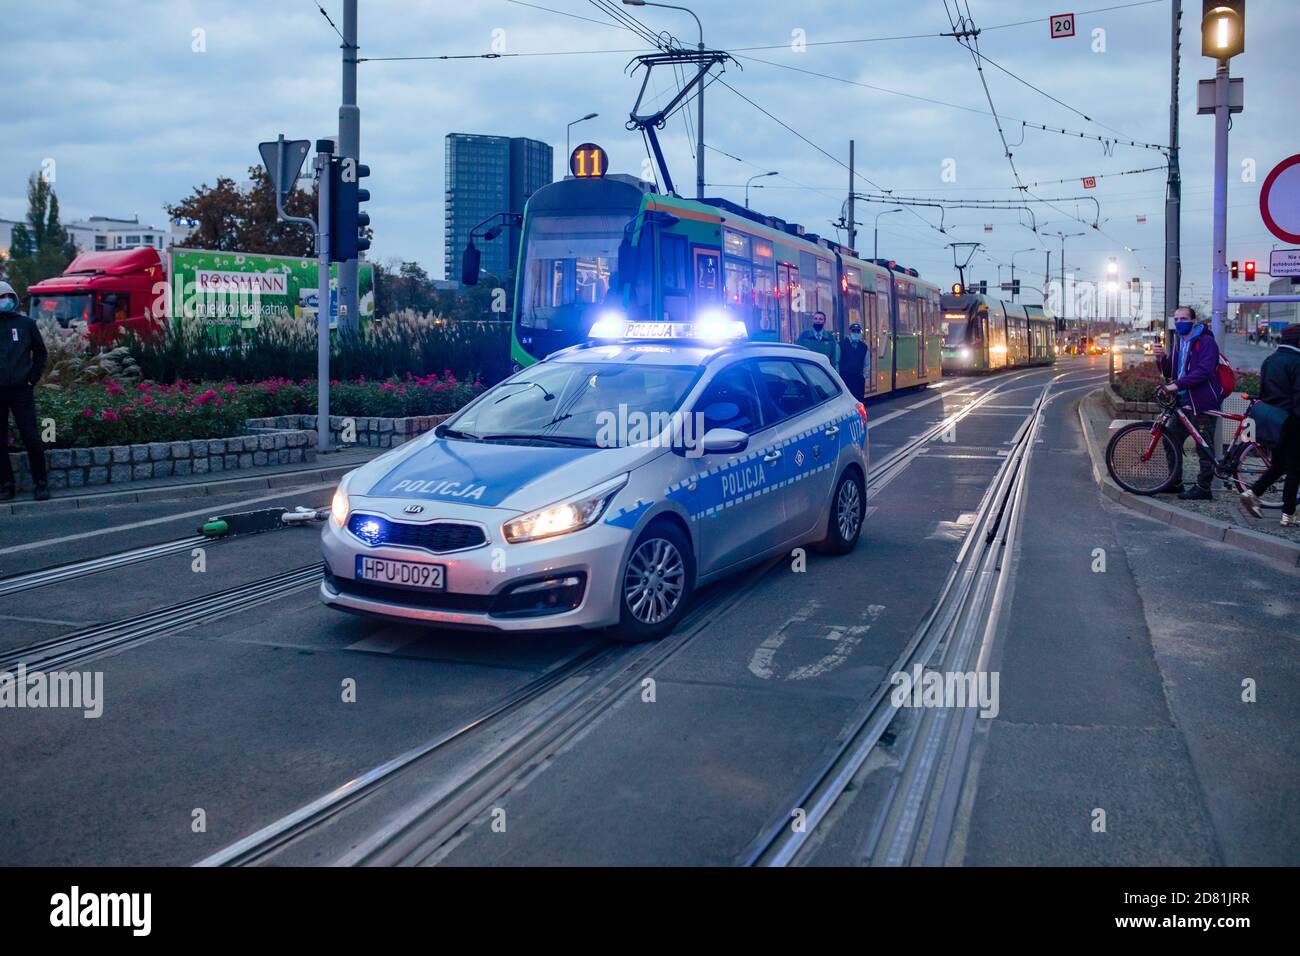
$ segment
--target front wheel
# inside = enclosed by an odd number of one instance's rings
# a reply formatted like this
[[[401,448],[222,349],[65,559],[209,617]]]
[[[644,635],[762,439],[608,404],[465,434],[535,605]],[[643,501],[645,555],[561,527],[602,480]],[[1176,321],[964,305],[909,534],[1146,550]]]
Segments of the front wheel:
[[[826,536],[819,544],[819,550],[832,555],[845,555],[853,550],[859,538],[865,514],[865,497],[862,482],[856,471],[849,470],[841,476],[832,495]]]
[[[1152,495],[1178,482],[1182,477],[1183,453],[1166,431],[1161,431],[1157,439],[1153,434],[1153,422],[1137,422],[1120,428],[1112,437],[1107,445],[1105,457],[1107,469],[1113,480],[1124,490],[1133,494],[1147,496]]]
[[[663,521],[651,524],[639,537],[627,562],[619,587],[620,621],[611,634],[615,639],[628,644],[660,639],[671,632],[682,616],[694,585],[694,567],[689,539],[675,524]]]

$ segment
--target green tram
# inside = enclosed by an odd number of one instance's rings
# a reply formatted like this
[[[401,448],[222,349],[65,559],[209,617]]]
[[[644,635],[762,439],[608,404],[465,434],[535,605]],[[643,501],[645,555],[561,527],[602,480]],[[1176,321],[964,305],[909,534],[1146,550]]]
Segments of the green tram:
[[[943,332],[942,361],[944,373],[994,371],[1008,368],[1053,365],[1055,361],[1056,320],[1040,306],[1011,303],[977,294],[941,296]]]
[[[940,288],[892,262],[860,259],[853,250],[774,217],[761,215],[723,199],[689,200],[647,191],[647,185],[630,176],[612,175],[596,178],[569,178],[540,188],[527,202],[523,218],[514,302],[512,360],[520,368],[585,339],[597,319],[612,314],[630,321],[690,322],[717,311],[745,322],[750,339],[794,342],[818,310],[826,314],[828,330],[842,340],[850,324],[861,324],[871,360],[865,387],[868,396],[939,382],[941,371]]]

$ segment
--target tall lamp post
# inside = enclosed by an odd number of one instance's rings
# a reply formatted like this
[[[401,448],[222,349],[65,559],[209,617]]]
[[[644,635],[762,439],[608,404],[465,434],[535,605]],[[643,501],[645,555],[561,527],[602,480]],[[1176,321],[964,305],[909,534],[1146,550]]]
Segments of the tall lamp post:
[[[1012,253],[1010,270],[1011,282],[1013,286],[1012,297],[1012,301],[1016,301],[1017,295],[1018,294],[1015,288],[1015,259],[1016,255],[1038,251],[1038,247],[1033,247],[1026,249],[1018,250]]]
[[[705,179],[704,166],[704,84],[702,80],[697,96],[697,137],[696,160],[697,182],[697,199],[703,200]],[[702,52],[705,48],[703,37],[702,25],[697,15],[687,7],[669,4],[650,2],[646,0],[622,0],[624,5],[640,7],[657,7],[682,11],[688,13],[695,19],[699,35],[698,50]]]
[[[1110,257],[1107,267],[1107,289],[1114,304],[1107,305],[1110,312],[1109,325],[1110,330],[1109,343],[1109,380],[1113,385],[1116,369],[1116,354],[1117,344],[1116,314],[1118,310],[1119,266],[1115,257]]]
[[[875,216],[875,220],[873,232],[873,259],[878,258],[878,225],[880,217],[888,214],[901,212],[904,210],[900,207],[881,212]]]
[[[745,208],[749,209],[749,192],[750,184],[755,179],[779,175],[778,171],[769,171],[751,176],[747,181],[745,187]]]
[[[593,119],[597,117],[599,113],[593,112],[571,122],[566,125],[566,142],[565,159],[566,165],[569,161],[570,151],[570,132],[573,125]]]

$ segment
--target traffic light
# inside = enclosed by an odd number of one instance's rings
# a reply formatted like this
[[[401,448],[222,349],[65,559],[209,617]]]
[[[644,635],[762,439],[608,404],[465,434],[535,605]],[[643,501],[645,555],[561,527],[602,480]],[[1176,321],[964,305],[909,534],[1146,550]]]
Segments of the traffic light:
[[[1256,262],[1252,260],[1246,260],[1244,264],[1245,277],[1245,281],[1250,282],[1254,282],[1256,277]]]
[[[1238,280],[1240,271],[1238,261],[1233,260],[1230,265],[1230,274],[1232,280]]]
[[[978,284],[978,294],[983,295],[987,295],[987,280],[980,280]]]
[[[349,157],[336,157],[331,159],[330,174],[330,261],[341,262],[357,259],[359,252],[369,249],[371,243],[366,234],[370,221],[369,214],[360,210],[360,204],[370,199],[369,191],[359,187],[359,180],[370,175],[369,167]]]
[[[1020,291],[1020,284],[1021,280],[1017,279],[1013,279],[1011,282],[1011,293],[1013,297],[1018,296]]]
[[[1202,55],[1226,61],[1244,51],[1245,14],[1245,0],[1203,0],[1202,39]]]

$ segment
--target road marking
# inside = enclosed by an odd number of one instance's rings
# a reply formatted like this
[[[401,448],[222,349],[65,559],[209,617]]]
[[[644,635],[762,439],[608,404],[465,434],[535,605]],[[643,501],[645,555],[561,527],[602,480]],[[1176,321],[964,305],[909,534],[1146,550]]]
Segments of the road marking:
[[[424,635],[418,631],[407,630],[403,631],[395,628],[389,628],[367,637],[346,647],[345,650],[384,654],[392,654],[405,647],[420,640]]]
[[[54,545],[171,522],[185,518],[200,516],[210,516],[216,511],[229,511],[243,506],[337,487],[337,481],[322,484],[280,489],[275,493],[228,503],[214,503],[205,508],[151,519],[53,538],[35,541],[0,549],[0,554],[7,554],[48,547]]]
[[[797,666],[780,679],[791,681],[797,681],[817,678],[837,668],[846,662],[854,647],[858,646],[886,606],[881,605],[869,605],[860,617],[865,623],[847,625],[827,624],[813,626],[825,629],[816,638],[834,642],[834,647],[814,662]],[[774,633],[762,641],[754,651],[748,665],[750,672],[760,679],[769,680],[776,676],[774,664],[775,656],[786,642],[789,627],[808,623],[808,619],[820,608],[820,601],[811,598]]]
[[[905,414],[910,411],[917,409],[941,400],[947,396],[941,393],[923,401],[889,413],[869,422],[868,429],[870,429]]]

